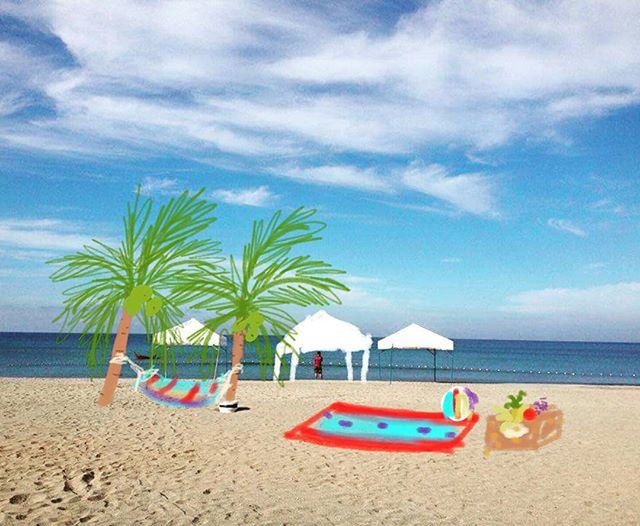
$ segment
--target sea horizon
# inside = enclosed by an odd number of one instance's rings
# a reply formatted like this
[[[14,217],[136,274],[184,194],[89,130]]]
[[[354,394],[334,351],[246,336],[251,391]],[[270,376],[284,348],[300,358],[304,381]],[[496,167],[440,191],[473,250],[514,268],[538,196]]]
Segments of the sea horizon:
[[[631,345],[635,344],[640,345],[640,340],[590,340],[568,339],[538,339],[516,338],[475,338],[465,337],[457,338],[453,336],[447,336],[453,341],[462,341],[466,340],[481,341],[521,342],[542,342],[567,343],[590,344],[618,344]],[[61,333],[54,331],[38,331],[16,330],[4,330],[0,332],[0,336],[4,334],[51,334],[60,335]],[[145,333],[131,331],[129,335],[145,336]],[[70,332],[68,336],[80,336],[82,332]],[[378,340],[386,336],[376,336],[372,335],[373,340]],[[270,334],[271,337],[278,337],[278,335]]]
[[[542,340],[455,339],[455,351],[437,351],[435,361],[435,373],[433,353],[423,350],[408,350],[378,351],[377,346],[378,337],[373,337],[367,380],[380,380],[432,382],[435,375],[438,382],[476,383],[524,383],[623,385],[640,385],[640,344],[635,342],[589,342]],[[85,352],[78,344],[79,333],[72,334],[62,342],[58,342],[59,332],[6,332],[0,332],[0,377],[82,378],[103,377],[105,366],[88,369]],[[189,359],[190,346],[172,347],[175,359],[163,373],[183,377],[212,377],[215,366],[198,366],[193,358]],[[254,345],[248,344],[245,350],[243,379],[272,380],[272,366],[261,367]],[[329,380],[346,380],[345,355],[341,352],[324,351],[324,377]],[[129,338],[128,355],[135,360],[137,355],[147,355],[148,343],[144,334],[132,333]],[[310,355],[305,353],[298,368],[296,380],[313,379]],[[216,373],[225,372],[230,366],[230,348],[222,345]],[[353,354],[354,379],[359,381],[362,362],[362,351]],[[133,377],[131,370],[125,366],[123,377]],[[271,344],[275,347],[280,338],[272,335]],[[146,360],[138,360],[143,367],[147,364]],[[284,372],[282,378],[288,381],[288,373]],[[110,353],[110,345],[105,355]]]

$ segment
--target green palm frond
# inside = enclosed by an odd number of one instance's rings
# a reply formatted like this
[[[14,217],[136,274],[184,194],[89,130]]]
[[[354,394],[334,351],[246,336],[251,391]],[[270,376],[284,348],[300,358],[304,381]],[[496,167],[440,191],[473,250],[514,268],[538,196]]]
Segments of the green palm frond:
[[[80,330],[80,343],[87,348],[87,361],[91,371],[105,362],[112,334],[118,321],[118,315],[125,299],[139,285],[151,286],[154,296],[162,301],[162,308],[152,316],[144,309],[140,309],[136,316],[144,327],[150,343],[152,356],[162,356],[164,369],[171,363],[175,366],[175,354],[166,344],[153,342],[152,335],[179,323],[186,305],[183,281],[192,282],[204,274],[213,275],[220,271],[219,265],[224,259],[219,257],[220,249],[218,243],[205,238],[196,238],[217,220],[213,215],[216,205],[202,198],[203,190],[192,194],[186,192],[162,205],[152,219],[153,206],[150,198],[141,198],[139,188],[134,203],[128,204],[123,220],[124,236],[119,246],[113,247],[95,239],[74,254],[53,259],[47,262],[58,267],[51,275],[52,282],[74,282],[64,293],[63,309],[53,322],[61,322],[60,332],[63,336]]]
[[[196,308],[217,314],[205,322],[206,329],[215,331],[230,323],[246,326],[252,313],[259,313],[264,319],[255,330],[255,334],[262,336],[254,341],[264,377],[267,365],[272,365],[274,352],[268,334],[285,335],[291,331],[297,322],[284,308],[288,305],[306,307],[314,305],[325,306],[334,303],[341,303],[339,293],[350,290],[335,277],[346,273],[325,262],[313,259],[309,256],[292,256],[291,252],[295,249],[321,239],[319,234],[326,226],[323,222],[313,220],[316,210],[300,207],[285,217],[280,211],[276,212],[268,223],[261,220],[254,222],[250,241],[243,248],[241,266],[233,257],[229,257],[229,268],[222,272],[218,268],[213,271],[202,266],[191,276],[187,277],[181,289],[181,299]]]

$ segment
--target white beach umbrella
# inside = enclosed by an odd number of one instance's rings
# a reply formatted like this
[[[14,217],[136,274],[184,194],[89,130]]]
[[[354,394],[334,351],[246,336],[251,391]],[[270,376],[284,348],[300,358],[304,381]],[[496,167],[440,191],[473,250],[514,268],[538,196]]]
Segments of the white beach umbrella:
[[[195,318],[192,318],[185,322],[162,332],[154,334],[154,343],[173,345],[220,345],[220,335],[213,331],[207,331],[198,336],[197,338],[193,339],[192,335],[204,328],[204,325]]]
[[[352,352],[363,351],[363,356],[361,374],[361,381],[365,382],[367,378],[370,350],[372,343],[371,334],[364,335],[357,326],[347,322],[333,317],[322,309],[314,314],[307,317],[292,329],[276,347],[276,354],[274,368],[274,380],[279,380],[281,365],[281,357],[287,353],[292,353],[291,347],[299,353],[304,353],[320,351],[326,352],[341,351],[345,353],[348,380],[353,381]],[[294,382],[299,359],[294,352],[291,358],[290,380]]]
[[[453,351],[454,347],[454,342],[447,338],[414,323],[378,341],[378,350],[394,350],[394,349],[407,350],[415,349],[426,350],[433,354],[434,362],[434,381],[436,381],[436,351]]]

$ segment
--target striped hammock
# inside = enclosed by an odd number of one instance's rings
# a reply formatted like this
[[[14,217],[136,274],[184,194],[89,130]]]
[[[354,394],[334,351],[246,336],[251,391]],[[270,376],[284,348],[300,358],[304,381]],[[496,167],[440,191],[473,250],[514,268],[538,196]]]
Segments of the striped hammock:
[[[219,401],[229,388],[232,374],[237,371],[239,373],[242,369],[242,365],[238,364],[221,376],[213,380],[204,380],[206,381],[169,378],[158,374],[158,369],[154,368],[145,370],[134,362],[124,355],[121,354],[111,359],[111,363],[128,363],[137,375],[133,390],[140,391],[153,401],[173,407],[192,408],[205,407]]]

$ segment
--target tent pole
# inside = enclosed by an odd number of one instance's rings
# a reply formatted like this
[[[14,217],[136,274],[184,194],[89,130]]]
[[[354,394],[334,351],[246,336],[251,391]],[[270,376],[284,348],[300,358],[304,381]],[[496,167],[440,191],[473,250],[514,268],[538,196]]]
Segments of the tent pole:
[[[393,354],[393,346],[390,351],[390,358],[389,377],[389,383],[393,382],[392,381],[392,366],[393,360],[392,362]]]
[[[434,383],[437,382],[436,375],[436,352],[434,349],[433,354],[433,379]]]

